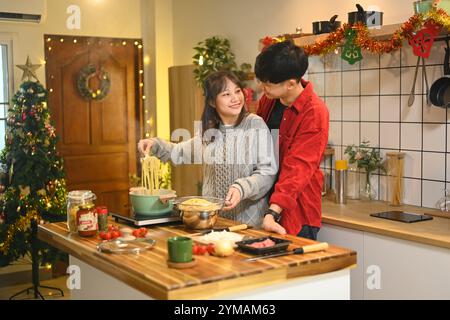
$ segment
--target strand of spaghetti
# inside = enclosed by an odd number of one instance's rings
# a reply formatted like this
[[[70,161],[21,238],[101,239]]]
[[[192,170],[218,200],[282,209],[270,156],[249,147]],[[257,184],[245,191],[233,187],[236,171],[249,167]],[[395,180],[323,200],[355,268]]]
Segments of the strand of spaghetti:
[[[155,157],[146,155],[141,161],[142,165],[142,186],[148,190],[152,193],[159,188],[159,184],[161,173],[160,167],[161,168],[159,159]]]

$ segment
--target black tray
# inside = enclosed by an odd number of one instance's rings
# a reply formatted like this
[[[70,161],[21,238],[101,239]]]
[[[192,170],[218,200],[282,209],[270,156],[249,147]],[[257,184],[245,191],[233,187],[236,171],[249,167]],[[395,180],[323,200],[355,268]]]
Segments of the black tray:
[[[286,251],[289,245],[293,241],[282,239],[277,238],[270,236],[265,237],[257,238],[236,242],[236,246],[243,251],[253,254],[262,255],[274,253],[279,252]],[[259,248],[255,248],[249,245],[256,242],[260,242],[265,240],[269,238],[276,244],[270,247]]]

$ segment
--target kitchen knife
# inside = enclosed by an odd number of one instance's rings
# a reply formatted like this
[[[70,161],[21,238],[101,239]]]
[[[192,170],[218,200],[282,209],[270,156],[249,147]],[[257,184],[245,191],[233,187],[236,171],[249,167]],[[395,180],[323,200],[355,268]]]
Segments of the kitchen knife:
[[[245,224],[239,224],[241,225],[229,226],[231,227],[217,228],[213,229],[188,235],[189,237],[200,236],[205,235],[214,231],[214,232],[227,231],[232,232],[236,231],[245,230],[252,227],[250,227]]]
[[[270,258],[277,257],[294,254],[301,254],[327,250],[329,246],[328,243],[325,242],[316,244],[312,245],[309,245],[294,249],[295,250],[282,252],[267,255],[259,256],[257,257],[244,259],[243,261],[249,262]]]

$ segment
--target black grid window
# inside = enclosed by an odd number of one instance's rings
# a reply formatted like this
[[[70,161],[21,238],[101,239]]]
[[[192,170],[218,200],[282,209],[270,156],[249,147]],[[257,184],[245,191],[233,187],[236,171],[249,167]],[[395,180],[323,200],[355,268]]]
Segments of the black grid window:
[[[6,124],[6,120],[7,112],[9,105],[10,98],[9,93],[9,69],[8,52],[8,48],[6,44],[0,44],[0,151],[4,148],[5,144]]]

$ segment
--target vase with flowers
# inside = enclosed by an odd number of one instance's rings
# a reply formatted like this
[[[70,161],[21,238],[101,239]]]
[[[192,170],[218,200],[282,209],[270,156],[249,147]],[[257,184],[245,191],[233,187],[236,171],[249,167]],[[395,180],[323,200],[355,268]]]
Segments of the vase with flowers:
[[[349,156],[349,163],[352,164],[356,163],[358,169],[364,170],[364,181],[365,182],[361,183],[360,198],[363,200],[375,200],[377,195],[374,187],[373,187],[371,183],[371,179],[373,172],[379,169],[385,172],[385,170],[380,153],[379,149],[370,147],[370,142],[366,140],[359,145],[360,146],[352,145],[347,146],[344,153]]]

